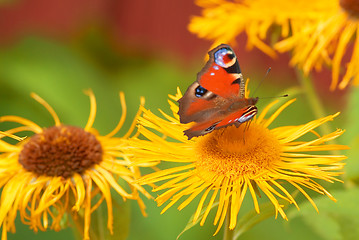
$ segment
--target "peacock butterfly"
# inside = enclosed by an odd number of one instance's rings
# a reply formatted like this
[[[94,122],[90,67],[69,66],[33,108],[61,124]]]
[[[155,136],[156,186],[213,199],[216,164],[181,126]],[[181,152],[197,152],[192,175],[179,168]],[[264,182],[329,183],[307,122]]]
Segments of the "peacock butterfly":
[[[178,100],[179,106],[180,123],[187,123],[194,122],[195,124],[190,128],[183,132],[189,139],[209,133],[216,129],[226,127],[233,124],[237,126],[253,118],[257,113],[257,108],[255,105],[259,98],[245,98],[245,85],[244,81],[237,58],[231,47],[224,43],[209,51],[209,60],[197,76],[197,80],[189,86],[182,98]]]

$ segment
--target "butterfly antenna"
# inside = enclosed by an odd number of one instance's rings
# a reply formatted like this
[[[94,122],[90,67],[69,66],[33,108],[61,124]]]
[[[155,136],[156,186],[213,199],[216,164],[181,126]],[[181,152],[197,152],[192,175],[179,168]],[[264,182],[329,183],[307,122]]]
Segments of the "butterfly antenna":
[[[264,81],[267,76],[271,70],[271,67],[269,67],[264,77],[263,78],[259,83],[253,93],[252,96],[255,96],[256,91],[257,91]]]
[[[285,94],[283,95],[271,97],[261,97],[257,99],[263,99],[276,98],[286,97],[290,96],[287,94]]]

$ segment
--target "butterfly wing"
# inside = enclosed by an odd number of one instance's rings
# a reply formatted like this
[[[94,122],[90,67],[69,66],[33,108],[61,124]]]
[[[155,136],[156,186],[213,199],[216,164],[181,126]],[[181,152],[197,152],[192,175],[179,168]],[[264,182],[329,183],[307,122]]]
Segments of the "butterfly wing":
[[[234,96],[244,98],[244,93],[245,89],[243,77],[240,68],[237,57],[231,47],[225,44],[221,44],[209,52],[209,59],[203,69],[198,73],[197,78],[198,83],[204,88],[213,93],[224,98],[229,98]]]
[[[247,121],[253,118],[257,113],[257,107],[253,105],[250,105],[236,111],[228,114],[223,113],[215,116],[209,119],[208,121],[198,122],[190,128],[184,131],[185,135],[190,139],[193,137],[204,135],[211,132],[216,129],[218,129],[229,126],[234,124],[238,126],[242,123]]]
[[[254,105],[257,101],[257,98],[244,98],[244,84],[243,77],[241,73],[237,58],[232,49],[228,45],[222,44],[209,52],[209,59],[203,69],[198,73],[197,80],[191,84],[182,98],[178,100],[179,104],[179,114],[181,123],[195,122],[194,126],[184,132],[189,138],[206,134],[216,129],[240,122],[239,120],[247,119],[250,115],[253,117],[257,112],[252,110]]]
[[[209,52],[209,60],[197,76],[197,80],[191,85],[189,87],[183,97],[179,101],[179,113],[182,123],[196,122],[201,121],[201,118],[207,119],[212,116],[214,112],[218,111],[218,107],[225,104],[229,98],[244,98],[244,82],[236,56],[231,48],[227,45],[221,44]]]

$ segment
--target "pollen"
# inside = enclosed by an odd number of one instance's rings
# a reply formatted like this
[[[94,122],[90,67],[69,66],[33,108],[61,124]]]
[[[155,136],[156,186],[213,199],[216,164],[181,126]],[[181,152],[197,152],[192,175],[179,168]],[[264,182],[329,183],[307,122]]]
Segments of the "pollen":
[[[271,132],[266,128],[259,124],[252,122],[247,128],[245,124],[243,124],[238,127],[232,126],[214,131],[214,132],[203,137],[199,141],[196,150],[198,160],[196,164],[199,173],[211,172],[223,176],[236,178],[244,175],[253,176],[261,173],[267,169],[271,169],[274,163],[280,160],[281,150],[281,146],[279,142]]]
[[[102,160],[103,151],[100,143],[93,134],[85,131],[81,128],[72,126],[65,126],[56,126],[43,130],[43,132],[35,135],[24,145],[19,155],[19,162],[27,170],[40,175],[53,176],[61,176],[65,178],[69,178],[75,173],[81,173],[95,164],[100,163]]]
[[[358,19],[359,15],[359,0],[340,0],[340,6],[347,12],[352,16],[357,17]]]

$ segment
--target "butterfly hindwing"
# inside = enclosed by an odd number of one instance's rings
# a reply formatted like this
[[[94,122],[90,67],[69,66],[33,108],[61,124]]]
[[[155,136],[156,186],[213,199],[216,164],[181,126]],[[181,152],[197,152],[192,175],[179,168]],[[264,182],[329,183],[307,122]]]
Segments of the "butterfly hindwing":
[[[243,77],[241,73],[237,58],[232,49],[228,45],[222,44],[209,51],[209,59],[203,69],[198,73],[196,81],[190,85],[183,97],[178,100],[179,104],[179,114],[181,123],[196,122],[193,126],[184,132],[189,138],[206,134],[216,129],[224,127],[233,124],[237,125],[250,119],[255,115],[257,110],[254,106],[258,99],[256,98],[245,98],[244,93],[245,91]]]

